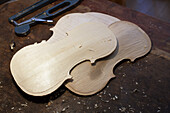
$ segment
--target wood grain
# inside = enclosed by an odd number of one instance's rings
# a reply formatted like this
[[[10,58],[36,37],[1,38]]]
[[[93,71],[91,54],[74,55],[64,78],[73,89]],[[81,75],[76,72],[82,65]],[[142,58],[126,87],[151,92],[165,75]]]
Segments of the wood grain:
[[[119,19],[109,15],[101,13],[95,12],[88,12],[86,13],[71,13],[66,15],[59,19],[56,25],[54,25],[56,26],[50,29],[50,30],[54,31],[52,37],[46,42],[51,43],[56,43],[54,42],[59,41],[65,38],[66,38],[67,34],[67,32],[71,31],[72,30],[76,27],[82,24],[84,24],[88,22],[101,22],[108,26],[114,23],[115,22],[120,21]],[[110,78],[108,75],[104,80],[108,81],[108,77]],[[44,92],[40,94],[42,95],[46,92],[44,90]],[[99,70],[97,69],[95,70],[93,70],[97,72]],[[82,71],[81,74],[83,71],[82,69]],[[79,85],[81,86],[80,83]]]
[[[117,45],[117,41],[115,36],[107,26],[102,23],[98,22],[93,23],[89,23],[83,24],[78,26],[71,31],[67,33],[67,38],[65,38],[52,44],[51,43],[43,42],[39,44],[30,45],[23,48],[16,53],[13,57],[11,61],[10,67],[12,75],[13,75],[14,79],[22,90],[31,95],[38,96],[46,95],[56,90],[62,85],[65,80],[72,78],[70,74],[70,70],[76,65],[82,61],[89,60],[93,63],[98,59],[110,55],[115,49]]]
[[[137,26],[134,24],[126,22],[121,22],[123,23],[116,24],[114,29],[112,28],[117,35],[119,35],[115,37],[119,38],[118,42],[120,43],[119,45],[120,51],[119,49],[118,55],[116,55],[117,53],[112,54],[112,56],[108,58],[111,60],[104,60],[97,62],[95,66],[91,66],[88,62],[84,62],[80,64],[74,68],[71,74],[73,77],[73,79],[71,83],[66,84],[66,87],[75,93],[81,95],[90,95],[94,94],[104,88],[108,82],[111,78],[116,77],[114,76],[112,71],[115,65],[119,62],[124,59],[131,59],[132,61],[139,57],[143,56],[144,55],[150,50],[151,46],[150,40],[146,33]],[[108,26],[117,21],[115,18],[105,14],[93,12],[92,13],[88,12],[90,13],[77,13],[69,14],[61,18],[57,23],[54,29],[57,31],[48,41],[49,42],[54,42],[61,39],[58,37],[63,38],[62,35],[64,34],[75,27],[80,24],[85,23],[88,21],[100,21],[104,23]],[[143,48],[146,43],[146,47],[144,50]],[[124,37],[122,39],[121,32]],[[126,41],[123,39],[127,37]],[[138,37],[140,38],[135,38]]]
[[[150,51],[151,47],[151,43],[150,39],[146,33],[140,28],[136,25],[132,23],[125,21],[121,21],[114,23],[109,26],[109,27],[115,35],[117,37],[118,43],[118,47],[117,47],[115,52],[105,59],[99,60],[101,61],[96,62],[96,65],[92,66],[89,62],[84,62],[78,65],[72,70],[71,74],[73,77],[73,81],[66,84],[66,87],[72,91],[73,92],[80,95],[92,95],[96,93],[105,87],[109,80],[114,77],[113,70],[116,64],[125,59],[129,59],[132,61],[136,60],[135,59],[145,55]]]

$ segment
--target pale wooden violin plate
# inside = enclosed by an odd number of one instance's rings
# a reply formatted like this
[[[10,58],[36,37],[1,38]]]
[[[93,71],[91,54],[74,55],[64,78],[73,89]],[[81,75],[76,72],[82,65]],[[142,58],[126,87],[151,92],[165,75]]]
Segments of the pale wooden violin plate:
[[[71,74],[73,77],[73,81],[66,84],[66,87],[72,91],[73,92],[80,95],[91,95],[96,93],[105,87],[109,80],[115,76],[113,73],[113,69],[117,63],[118,63],[124,59],[129,59],[133,61],[137,58],[143,56],[149,52],[151,48],[151,42],[147,34],[140,28],[136,25],[132,23],[124,21],[119,21],[109,26],[109,27],[115,35],[118,41],[118,46],[116,49],[116,51],[109,56],[104,59],[98,61],[95,63],[97,64],[92,66],[88,61],[82,63],[78,65],[72,70]]]
[[[108,26],[102,23],[98,22],[87,22],[89,23],[82,24],[76,27],[72,30],[67,32],[67,36],[63,39],[54,43],[43,42],[43,43],[31,45],[25,47],[18,51],[13,57],[11,61],[10,66],[11,72],[18,86],[26,93],[31,95],[38,96],[46,95],[54,91],[63,84],[64,81],[71,78],[70,71],[74,66],[83,61],[90,60],[92,64],[98,59],[105,57],[111,54],[115,49],[117,45],[117,41],[115,36],[112,31],[108,27]]]
[[[101,22],[108,26],[117,21],[121,21],[120,20],[116,18],[105,14],[94,12],[90,12],[86,13],[74,13],[68,14],[59,19],[55,26],[56,27],[51,28],[50,30],[54,31],[52,37],[47,41],[52,43],[54,42],[62,39],[66,37],[67,36],[67,32],[75,28],[75,27],[84,23],[91,22]]]

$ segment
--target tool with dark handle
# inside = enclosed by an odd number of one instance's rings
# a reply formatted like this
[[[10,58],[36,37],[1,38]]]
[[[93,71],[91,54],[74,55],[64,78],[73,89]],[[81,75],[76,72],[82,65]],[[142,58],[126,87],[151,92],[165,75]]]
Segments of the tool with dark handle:
[[[81,0],[66,0],[45,11],[33,17],[32,18],[20,23],[17,23],[16,21],[25,16],[33,12],[46,5],[55,1],[56,0],[40,0],[40,1],[27,8],[13,16],[9,18],[9,22],[13,23],[15,26],[15,33],[19,35],[28,35],[28,34],[30,31],[30,25],[31,25],[37,22],[54,22],[51,20],[45,20],[51,18],[55,16],[56,16],[62,12],[67,10],[67,9],[71,7],[80,1]],[[57,10],[59,11],[56,11]]]

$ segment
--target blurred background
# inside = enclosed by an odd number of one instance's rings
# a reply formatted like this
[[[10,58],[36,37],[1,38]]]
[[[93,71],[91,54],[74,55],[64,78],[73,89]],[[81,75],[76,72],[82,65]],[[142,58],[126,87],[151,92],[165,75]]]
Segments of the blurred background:
[[[115,2],[126,7],[130,8],[143,13],[156,18],[167,22],[170,23],[170,0],[109,0]]]
[[[170,23],[170,0],[109,0],[111,1],[121,5],[135,10],[143,13],[156,18],[167,22]],[[16,0],[0,0],[0,4],[7,3],[15,1],[18,1]]]

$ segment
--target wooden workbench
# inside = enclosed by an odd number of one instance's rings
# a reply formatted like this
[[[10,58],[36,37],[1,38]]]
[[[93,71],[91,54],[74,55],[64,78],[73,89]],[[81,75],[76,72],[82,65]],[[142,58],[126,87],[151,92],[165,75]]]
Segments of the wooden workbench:
[[[16,113],[57,113],[62,111],[72,113],[83,113],[105,112],[109,113],[112,112],[117,113],[121,112],[132,113],[154,113],[159,112],[164,113],[168,113],[169,108],[168,108],[170,100],[170,82],[169,84],[170,78],[170,24],[156,19],[143,14],[121,6],[106,0],[83,0],[78,6],[71,10],[55,18],[55,23],[60,17],[69,13],[82,12],[88,12],[92,11],[104,13],[114,16],[120,19],[132,22],[138,25],[148,34],[152,41],[153,46],[151,52],[146,56],[142,58],[137,59],[134,64],[127,61],[122,62],[114,69],[114,73],[118,76],[116,78],[111,80],[105,88],[100,92],[92,96],[84,97],[75,94],[71,92],[63,86],[53,93],[47,96],[43,97],[33,97],[28,95],[21,91],[15,83],[11,75],[9,67],[10,61],[12,57],[18,50],[27,45],[43,40],[47,40],[53,33],[48,29],[55,25],[53,24],[48,25],[46,24],[37,25],[31,28],[31,32],[28,36],[24,37],[19,37],[15,35],[14,30],[14,26],[9,23],[8,20],[9,17],[15,14],[19,11],[33,4],[38,0],[20,0],[7,4],[1,4],[0,7],[0,112],[5,113],[15,112]],[[11,42],[15,42],[16,46],[12,52],[9,46]],[[58,2],[49,5],[50,8]],[[32,16],[32,15],[25,18],[26,19]],[[38,11],[41,12],[42,10]]]

